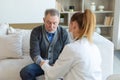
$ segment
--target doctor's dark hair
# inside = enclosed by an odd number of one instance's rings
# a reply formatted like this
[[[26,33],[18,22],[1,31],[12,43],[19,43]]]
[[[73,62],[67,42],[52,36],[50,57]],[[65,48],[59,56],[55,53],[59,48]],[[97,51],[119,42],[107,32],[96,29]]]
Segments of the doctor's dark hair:
[[[88,9],[86,9],[84,13],[78,12],[72,15],[71,20],[71,22],[76,21],[78,24],[80,32],[79,35],[78,39],[82,38],[84,35],[89,41],[90,42],[94,41],[92,40],[92,36],[94,32],[96,24],[96,18],[94,13],[93,13]]]
[[[56,9],[47,9],[44,14],[44,16],[47,16],[49,14],[52,16],[56,16],[60,17],[60,14],[58,10]]]

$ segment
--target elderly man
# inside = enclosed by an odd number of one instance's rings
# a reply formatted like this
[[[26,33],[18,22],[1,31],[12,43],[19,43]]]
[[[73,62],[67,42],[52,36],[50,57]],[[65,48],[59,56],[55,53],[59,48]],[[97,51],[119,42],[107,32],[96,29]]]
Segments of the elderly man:
[[[30,55],[32,59],[35,63],[28,65],[21,70],[20,75],[22,79],[23,80],[36,80],[36,77],[44,74],[44,71],[41,69],[40,64],[41,61],[44,60],[48,59],[49,60],[49,64],[52,65],[53,65],[58,58],[58,57],[60,54],[64,46],[70,42],[69,39],[68,34],[66,30],[60,26],[59,25],[59,19],[60,15],[58,11],[55,9],[47,9],[45,12],[45,17],[43,18],[44,22],[44,24],[33,29],[31,34],[30,43]]]

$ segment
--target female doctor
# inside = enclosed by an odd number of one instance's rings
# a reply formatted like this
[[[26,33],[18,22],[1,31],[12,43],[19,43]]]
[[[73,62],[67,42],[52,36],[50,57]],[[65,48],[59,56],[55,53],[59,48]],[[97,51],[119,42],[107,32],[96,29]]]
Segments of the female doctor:
[[[53,66],[51,66],[46,62],[48,61],[41,61],[41,63],[40,63],[42,68],[45,72],[45,80],[55,80],[61,77],[63,77],[63,80],[102,80],[101,77],[101,58],[100,53],[96,45],[93,43],[92,36],[94,32],[96,22],[96,18],[95,16],[90,10],[86,9],[84,13],[76,12],[78,13],[73,14],[73,16],[71,18],[69,29],[70,33],[71,32],[74,39],[75,40],[71,43],[65,46],[63,50],[58,59]]]

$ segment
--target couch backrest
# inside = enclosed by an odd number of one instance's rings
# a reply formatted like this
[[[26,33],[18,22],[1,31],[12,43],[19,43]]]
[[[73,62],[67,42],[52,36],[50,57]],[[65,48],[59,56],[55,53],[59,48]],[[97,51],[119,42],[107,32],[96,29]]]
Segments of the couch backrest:
[[[29,53],[30,45],[30,38],[31,30],[25,30],[21,31],[23,32],[22,36],[23,34],[22,41],[22,49],[23,53]]]
[[[29,53],[30,45],[30,35],[32,30],[24,29],[15,29],[11,27],[9,27],[8,31],[8,35],[13,34],[18,34],[22,35],[22,48],[23,54]]]

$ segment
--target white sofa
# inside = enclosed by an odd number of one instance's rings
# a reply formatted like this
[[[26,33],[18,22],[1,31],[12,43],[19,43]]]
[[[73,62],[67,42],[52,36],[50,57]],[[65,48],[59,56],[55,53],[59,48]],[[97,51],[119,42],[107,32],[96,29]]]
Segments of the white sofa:
[[[0,25],[0,80],[21,80],[19,74],[19,73],[21,69],[22,68],[27,65],[31,63],[33,63],[33,61],[31,59],[29,55],[29,41],[31,30],[15,29],[8,28],[10,27],[5,25]],[[113,43],[96,33],[95,33],[93,37],[94,37],[95,44],[98,46],[101,52],[102,60],[102,66],[103,76],[103,80],[104,80],[110,75],[113,73],[113,52],[114,48]],[[12,35],[17,35],[16,37]],[[43,79],[39,79],[37,80],[41,80]],[[9,34],[6,33],[8,32]],[[18,37],[17,39],[15,38]],[[1,49],[2,47],[2,51]],[[16,45],[13,45],[14,44]],[[4,53],[5,52],[7,53]]]

